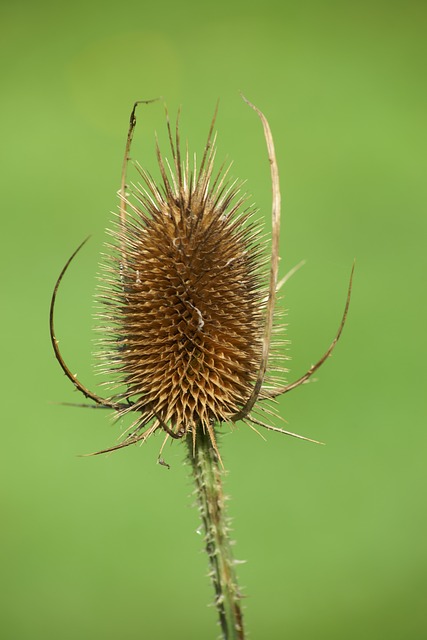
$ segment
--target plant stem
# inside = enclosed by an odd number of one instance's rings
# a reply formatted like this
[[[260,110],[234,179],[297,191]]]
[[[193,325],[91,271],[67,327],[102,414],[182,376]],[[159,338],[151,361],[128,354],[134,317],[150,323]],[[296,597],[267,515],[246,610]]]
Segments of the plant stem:
[[[235,571],[235,562],[232,557],[229,522],[225,510],[225,498],[222,486],[222,477],[223,473],[218,456],[213,447],[209,435],[201,429],[198,432],[194,450],[190,437],[188,438],[189,448],[189,456],[193,471],[196,487],[197,498],[205,536],[205,543],[210,565],[210,572],[215,592],[215,603],[224,640],[244,640],[244,634],[242,612],[240,604],[241,596],[238,588]]]

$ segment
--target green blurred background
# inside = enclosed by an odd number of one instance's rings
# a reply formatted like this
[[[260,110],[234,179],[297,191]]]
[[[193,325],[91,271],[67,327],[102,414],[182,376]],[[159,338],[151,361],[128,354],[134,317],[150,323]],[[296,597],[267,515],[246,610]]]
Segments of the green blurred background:
[[[1,4],[2,289],[2,325],[1,568],[2,592],[0,603],[2,637],[9,639],[213,639],[218,635],[198,525],[183,447],[176,444],[165,452],[171,471],[155,465],[161,437],[106,457],[80,458],[76,455],[112,445],[126,424],[114,425],[106,413],[56,406],[57,401],[79,401],[53,358],[48,335],[48,305],[54,282],[66,258],[89,232],[92,237],[65,280],[58,303],[57,330],[66,359],[88,386],[97,387],[93,365],[93,294],[99,256],[116,199],[129,113],[133,100],[164,96],[173,115],[182,104],[182,132],[197,152],[203,146],[215,102],[219,98],[219,160],[227,155],[234,160],[233,175],[244,179],[269,226],[270,198],[269,170],[260,122],[238,97],[240,89],[267,114],[274,134],[283,185],[282,274],[304,257],[308,264],[286,285],[292,380],[323,353],[338,327],[353,257],[357,258],[353,300],[345,332],[332,359],[321,370],[316,383],[294,391],[280,405],[290,429],[327,442],[323,448],[270,433],[265,443],[244,425],[221,439],[238,558],[249,560],[238,569],[246,596],[246,625],[252,639],[419,639],[427,636],[425,328],[426,204],[426,2],[229,2],[76,2],[67,4],[20,1]],[[164,131],[161,104],[140,109],[133,156],[153,168],[153,131]]]

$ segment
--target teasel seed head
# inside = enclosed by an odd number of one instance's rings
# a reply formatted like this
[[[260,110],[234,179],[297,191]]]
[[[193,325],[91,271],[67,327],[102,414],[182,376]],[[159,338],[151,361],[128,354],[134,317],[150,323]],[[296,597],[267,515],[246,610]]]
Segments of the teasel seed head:
[[[103,271],[98,299],[103,303],[100,315],[102,328],[101,350],[105,373],[126,386],[124,397],[133,403],[128,408],[141,414],[144,425],[153,418],[173,436],[191,435],[195,443],[199,429],[208,432],[215,447],[214,424],[231,421],[241,410],[253,390],[262,356],[263,337],[268,289],[266,283],[260,225],[253,221],[254,208],[248,206],[239,183],[229,181],[227,169],[214,174],[215,142],[212,125],[200,165],[190,161],[188,149],[181,159],[178,122],[174,141],[167,121],[173,161],[170,166],[157,147],[157,156],[163,183],[160,187],[145,169],[136,164],[140,179],[126,198],[127,216],[120,219],[112,232],[113,239]]]
[[[238,182],[230,182],[227,169],[214,173],[215,143],[213,119],[200,165],[190,161],[188,148],[181,158],[178,117],[174,137],[166,111],[167,128],[172,156],[172,165],[163,157],[157,144],[157,157],[162,179],[160,185],[137,163],[140,181],[129,190],[126,176],[135,123],[136,102],[131,113],[122,173],[119,220],[111,233],[113,238],[102,271],[98,300],[103,304],[98,316],[100,322],[102,367],[116,393],[105,399],[88,389],[70,369],[62,356],[54,325],[55,307],[59,286],[72,261],[86,241],[77,248],[65,264],[55,284],[50,305],[50,336],[55,355],[63,371],[78,391],[100,408],[111,408],[120,416],[131,412],[138,414],[124,440],[118,445],[99,451],[95,455],[142,442],[160,428],[166,433],[164,444],[169,437],[177,439],[190,435],[195,450],[198,432],[207,433],[220,462],[215,433],[216,425],[225,422],[233,423],[242,420],[255,430],[255,425],[305,440],[316,441],[272,425],[258,418],[272,413],[263,401],[275,399],[307,382],[332,353],[343,331],[350,303],[354,266],[351,272],[345,308],[338,331],[323,356],[295,381],[288,384],[282,381],[284,354],[277,336],[276,294],[296,268],[278,282],[279,245],[281,203],[278,170],[271,129],[263,113],[242,96],[261,119],[267,147],[272,179],[272,227],[269,278],[265,277],[260,225],[251,219],[256,210],[249,206]],[[117,392],[124,385],[125,391]]]

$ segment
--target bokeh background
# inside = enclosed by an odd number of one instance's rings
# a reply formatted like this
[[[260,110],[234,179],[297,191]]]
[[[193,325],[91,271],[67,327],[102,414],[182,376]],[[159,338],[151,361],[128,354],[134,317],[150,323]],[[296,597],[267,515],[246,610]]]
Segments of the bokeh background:
[[[12,640],[149,638],[208,639],[218,636],[206,565],[183,447],[176,444],[164,452],[172,470],[155,465],[161,437],[106,457],[81,458],[77,455],[114,444],[125,424],[114,425],[106,413],[68,408],[53,403],[78,400],[54,359],[48,337],[48,306],[54,282],[67,257],[88,233],[93,236],[66,277],[58,303],[57,333],[69,364],[89,387],[99,382],[93,370],[93,299],[99,256],[117,196],[129,111],[134,100],[164,96],[173,115],[182,104],[182,133],[196,152],[202,149],[215,103],[219,97],[219,157],[234,159],[233,175],[245,179],[268,229],[270,212],[269,170],[260,122],[239,98],[240,89],[267,114],[274,134],[283,186],[282,274],[304,258],[308,263],[285,287],[292,380],[301,374],[324,352],[340,322],[352,260],[357,257],[353,302],[341,343],[314,383],[288,394],[279,407],[291,430],[325,441],[322,447],[268,433],[266,443],[243,425],[221,439],[238,558],[248,560],[238,570],[245,591],[246,627],[252,639],[419,639],[427,636],[425,327],[426,207],[426,3],[419,0],[340,2],[327,1],[202,2],[90,2],[57,3],[20,1],[1,5],[2,309],[2,392],[0,572],[2,584],[0,607],[2,637]],[[153,169],[154,130],[164,135],[162,105],[140,109],[133,155]]]

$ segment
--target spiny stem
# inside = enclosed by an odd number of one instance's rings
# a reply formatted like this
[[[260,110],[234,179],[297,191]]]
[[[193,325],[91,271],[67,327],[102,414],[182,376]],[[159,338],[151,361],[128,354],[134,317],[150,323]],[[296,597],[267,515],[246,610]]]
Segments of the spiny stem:
[[[224,640],[244,640],[244,634],[242,612],[240,603],[241,595],[238,588],[235,571],[235,562],[232,557],[229,522],[225,510],[225,498],[222,486],[222,471],[218,456],[214,449],[210,437],[199,428],[194,448],[192,440],[188,437],[189,451],[189,458],[191,463],[196,486],[196,493],[205,536],[205,543],[210,565],[210,572],[215,592],[215,603]]]

